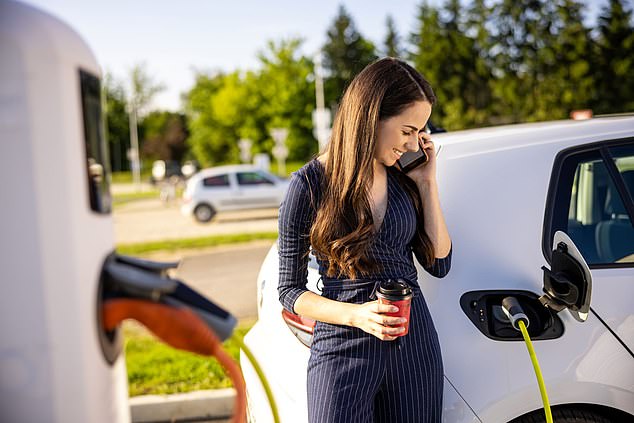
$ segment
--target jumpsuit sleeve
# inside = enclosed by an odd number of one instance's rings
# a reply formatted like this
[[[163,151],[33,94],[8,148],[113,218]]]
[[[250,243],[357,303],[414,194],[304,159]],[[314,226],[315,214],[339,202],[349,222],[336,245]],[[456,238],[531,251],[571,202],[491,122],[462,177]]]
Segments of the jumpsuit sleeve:
[[[280,207],[279,220],[279,237],[278,241],[279,257],[279,280],[278,289],[279,299],[285,309],[295,314],[294,305],[298,297],[308,290],[306,286],[307,282],[310,241],[309,236],[310,229],[314,219],[314,210],[312,205],[310,189],[300,170],[292,175],[287,193]]]
[[[414,252],[414,255],[418,261],[423,267],[427,273],[438,278],[444,278],[447,274],[451,268],[451,256],[453,252],[453,242],[446,257],[438,258],[439,257],[434,258],[434,261],[431,266],[425,266],[422,252],[418,251],[419,246],[417,244],[411,245]]]
[[[453,242],[447,256],[443,258],[435,258],[433,263],[430,267],[422,266],[426,271],[434,277],[441,278],[445,277],[448,273],[451,267],[451,263],[453,248]],[[419,258],[419,263],[423,264],[422,262]]]

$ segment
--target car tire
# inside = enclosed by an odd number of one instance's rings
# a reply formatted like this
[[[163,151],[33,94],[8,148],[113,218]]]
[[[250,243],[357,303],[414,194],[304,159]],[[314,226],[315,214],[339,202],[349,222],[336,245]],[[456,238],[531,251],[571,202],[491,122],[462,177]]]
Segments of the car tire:
[[[558,408],[553,410],[552,411],[553,421],[557,423],[617,423],[617,421],[606,417],[592,410],[585,408],[581,409],[573,408]],[[520,417],[508,423],[545,423],[546,421],[544,411],[542,409]]]
[[[200,204],[195,207],[194,212],[194,216],[197,221],[201,223],[206,223],[212,220],[216,214],[216,210],[211,206],[207,204]]]

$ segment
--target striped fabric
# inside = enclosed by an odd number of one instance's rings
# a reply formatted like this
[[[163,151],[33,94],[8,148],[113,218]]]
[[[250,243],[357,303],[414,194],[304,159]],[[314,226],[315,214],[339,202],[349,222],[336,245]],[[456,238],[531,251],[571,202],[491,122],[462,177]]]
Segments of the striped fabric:
[[[439,422],[442,405],[442,360],[437,335],[423,296],[418,286],[413,285],[415,294],[412,304],[409,334],[394,341],[383,341],[356,328],[317,322],[315,330],[308,369],[309,421],[314,422]],[[322,164],[315,158],[292,175],[287,195],[280,208],[279,227],[279,297],[283,307],[294,313],[295,300],[306,290],[310,227],[314,221],[320,198],[319,183],[323,170]],[[411,241],[417,229],[415,210],[410,198],[400,186],[394,176],[388,172],[388,201],[385,217],[368,255],[380,265],[380,270],[369,278],[375,279],[402,278],[411,281],[417,281],[417,273],[413,260]],[[348,285],[356,283],[348,279],[328,279],[328,288],[322,293],[325,297],[346,302],[362,303],[370,300],[371,288],[337,289],[337,282]],[[452,249],[446,258],[437,258],[431,267],[424,269],[432,275],[442,279],[450,270]],[[328,263],[318,260],[320,274],[325,275]]]

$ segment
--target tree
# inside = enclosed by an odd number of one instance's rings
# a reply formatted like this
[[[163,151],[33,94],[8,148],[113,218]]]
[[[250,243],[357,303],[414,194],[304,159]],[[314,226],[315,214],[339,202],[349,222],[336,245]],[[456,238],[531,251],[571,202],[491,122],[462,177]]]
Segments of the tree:
[[[286,142],[289,149],[289,160],[306,160],[317,151],[317,143],[311,134],[312,124],[311,112],[315,108],[314,84],[310,78],[314,67],[310,61],[300,54],[301,39],[291,39],[278,42],[269,42],[264,50],[258,53],[261,68],[257,71],[217,74],[212,76],[198,75],[195,85],[187,96],[187,104],[192,150],[196,158],[205,165],[239,161],[238,139],[247,137],[253,141],[252,152],[271,152],[274,143],[269,133],[272,127],[284,127],[289,129],[289,136]]]
[[[555,40],[550,49],[553,55],[547,71],[540,80],[536,81],[536,107],[531,116],[532,120],[567,119],[571,110],[589,108],[595,93],[595,79],[592,67],[594,43],[590,36],[590,29],[585,27],[583,21],[583,4],[573,0],[560,0],[555,2],[557,14],[550,32],[555,33]]]
[[[165,86],[161,83],[156,82],[147,71],[147,67],[145,63],[137,64],[130,70],[130,77],[131,91],[130,102],[136,111],[138,116],[142,116],[148,113],[152,101],[157,94],[165,89]]]
[[[142,126],[144,135],[143,139],[142,148],[145,157],[150,159],[181,162],[186,152],[188,147],[187,143],[188,133],[185,116],[180,114],[166,111],[152,111],[144,118]]]
[[[396,30],[395,24],[392,16],[388,15],[386,20],[387,32],[385,39],[384,46],[384,52],[386,56],[395,57],[401,57],[402,53],[402,50],[400,46],[400,38]]]
[[[125,90],[122,83],[118,81],[110,74],[106,73],[104,77],[103,89],[105,100],[106,129],[107,133],[108,145],[110,153],[110,163],[112,171],[120,171],[129,170],[127,156],[127,152],[130,147],[129,119],[127,109],[127,98]]]
[[[204,166],[208,166],[223,163],[237,162],[239,155],[239,150],[237,144],[239,137],[239,130],[243,122],[244,117],[247,116],[245,104],[252,100],[238,71],[228,74],[218,73],[211,75],[197,74],[194,86],[186,96],[186,111],[188,118],[190,134],[190,143],[193,155]]]
[[[481,99],[487,99],[489,90],[486,74],[478,74],[478,53],[475,48],[475,40],[465,34],[466,23],[462,21],[462,7],[458,0],[448,0],[440,11],[424,2],[420,7],[416,31],[412,36],[414,51],[410,59],[432,85],[438,100],[433,112],[432,121],[448,129],[461,129],[485,122],[488,114]]]
[[[317,152],[317,142],[312,134],[312,112],[315,108],[315,86],[313,80],[308,80],[312,76],[314,65],[310,60],[299,53],[303,41],[295,38],[278,42],[269,42],[266,50],[261,52],[258,56],[261,64],[261,69],[257,79],[259,86],[259,93],[263,100],[260,111],[266,119],[267,135],[266,140],[270,140],[268,130],[273,127],[284,127],[290,129],[286,144],[289,150],[289,160],[306,160],[313,154]],[[272,140],[269,145],[272,149]],[[268,147],[265,151],[271,151]]]
[[[595,112],[604,113],[630,111],[634,110],[634,29],[632,25],[632,10],[627,10],[621,0],[610,0],[608,5],[603,7],[600,15],[598,28],[599,32],[598,42],[599,60],[598,66],[597,97],[594,106]]]
[[[324,60],[324,68],[328,73],[324,84],[326,103],[333,109],[349,83],[359,71],[377,58],[374,44],[365,38],[357,31],[351,16],[347,12],[343,5],[340,5],[338,14],[327,32],[327,43],[323,46]]]
[[[539,119],[537,85],[541,83],[546,75],[551,73],[557,65],[553,48],[556,43],[556,37],[554,29],[554,22],[557,18],[556,6],[554,2],[538,0],[503,0],[493,8],[492,21],[491,49],[493,62],[493,73],[496,78],[493,88],[495,97],[493,113],[497,115],[507,115],[512,122]]]

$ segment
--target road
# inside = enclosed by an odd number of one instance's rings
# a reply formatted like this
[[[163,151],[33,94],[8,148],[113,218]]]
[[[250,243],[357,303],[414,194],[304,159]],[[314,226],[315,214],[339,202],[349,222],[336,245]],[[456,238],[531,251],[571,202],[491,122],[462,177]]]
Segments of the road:
[[[261,265],[273,241],[259,241],[252,243],[230,246],[218,247],[184,257],[177,271],[176,276],[230,312],[240,320],[253,320],[257,318],[256,292],[256,280]]]
[[[182,261],[174,275],[219,304],[241,320],[253,320],[257,318],[256,299],[256,279],[262,262],[274,241],[265,240],[236,245],[227,245],[202,249],[172,252],[162,252],[146,255],[148,259],[160,261]],[[269,209],[220,213],[210,224],[200,224],[180,214],[178,203],[165,205],[157,199],[140,200],[117,206],[113,214],[114,219],[115,239],[117,244],[173,239],[192,238],[217,234],[277,231],[277,209]]]
[[[136,201],[116,206],[113,215],[115,230],[115,239],[117,244],[122,244],[152,241],[200,237],[214,235],[255,232],[277,232],[278,209],[262,209],[219,213],[210,223],[202,224],[181,214],[179,206],[176,201],[165,206],[159,199],[149,199]]]

